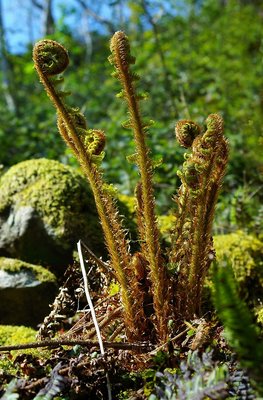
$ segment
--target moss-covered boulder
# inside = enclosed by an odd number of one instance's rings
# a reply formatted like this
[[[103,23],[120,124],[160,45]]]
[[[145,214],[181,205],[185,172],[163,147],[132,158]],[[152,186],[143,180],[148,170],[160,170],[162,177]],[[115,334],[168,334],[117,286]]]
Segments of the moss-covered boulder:
[[[102,234],[92,194],[84,178],[73,169],[53,160],[38,159],[22,162],[10,168],[0,179],[0,256],[4,256],[16,258],[33,263],[57,267],[61,265],[65,268],[72,258],[72,251],[76,246],[77,241],[81,239],[98,255],[102,255],[104,247]]]
[[[36,327],[50,311],[49,304],[53,302],[57,291],[56,276],[46,269],[40,266],[34,265],[15,259],[0,257],[0,301],[1,307],[0,320],[0,324],[21,325]]]
[[[233,233],[224,235],[219,235],[214,237],[214,245],[216,250],[216,254],[218,262],[224,262],[225,257],[229,260],[232,266],[236,278],[238,282],[242,297],[247,299],[248,301],[256,304],[259,298],[263,302],[263,242],[257,238],[242,231],[238,231]]]

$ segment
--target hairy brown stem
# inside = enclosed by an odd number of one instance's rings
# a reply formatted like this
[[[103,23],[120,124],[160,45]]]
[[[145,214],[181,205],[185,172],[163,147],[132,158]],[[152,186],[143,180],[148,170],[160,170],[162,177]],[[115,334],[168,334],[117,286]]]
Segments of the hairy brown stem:
[[[111,197],[107,192],[102,177],[102,175],[94,161],[99,157],[103,149],[105,138],[101,131],[88,131],[86,121],[84,117],[80,112],[65,105],[64,100],[64,92],[59,91],[55,88],[61,80],[53,77],[63,72],[68,65],[68,55],[64,47],[53,41],[49,40],[45,40],[37,43],[34,48],[33,55],[36,68],[42,82],[49,96],[57,109],[59,131],[66,142],[72,149],[79,161],[88,179],[94,195],[95,201],[102,226],[106,243],[116,275],[120,285],[122,300],[125,311],[124,316],[128,338],[138,337],[138,330],[136,326],[136,314],[130,290],[129,276],[126,272],[129,268],[131,260],[128,241],[120,220],[114,203]]]
[[[158,335],[161,340],[166,340],[168,332],[167,330],[168,304],[167,288],[165,288],[166,278],[164,263],[161,254],[159,239],[159,234],[155,212],[155,201],[153,191],[152,179],[153,169],[151,160],[149,156],[149,149],[146,143],[145,134],[148,125],[143,122],[140,112],[138,101],[141,97],[136,93],[133,81],[139,78],[134,76],[130,70],[130,64],[134,62],[134,58],[130,55],[130,49],[128,39],[124,33],[119,31],[115,33],[111,41],[111,46],[112,56],[110,60],[116,68],[117,76],[121,83],[123,88],[122,94],[127,103],[130,117],[128,124],[132,129],[134,133],[134,139],[137,151],[136,156],[136,162],[138,166],[141,178],[141,183],[142,208],[140,211],[143,216],[143,229],[139,230],[145,233],[141,239],[145,240],[145,246],[142,247],[142,253],[148,262],[152,287],[153,303],[157,320],[156,325]]]

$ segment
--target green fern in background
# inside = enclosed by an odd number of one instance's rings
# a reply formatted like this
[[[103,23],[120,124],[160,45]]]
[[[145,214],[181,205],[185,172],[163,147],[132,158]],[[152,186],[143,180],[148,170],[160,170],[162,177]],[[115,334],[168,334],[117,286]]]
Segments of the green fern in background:
[[[225,264],[215,265],[213,273],[214,277],[214,303],[220,318],[224,325],[225,336],[229,344],[237,354],[240,361],[241,366],[246,369],[252,383],[259,395],[263,398],[263,340],[260,336],[258,327],[254,323],[252,315],[245,303],[238,295],[238,289],[231,266],[226,260]]]

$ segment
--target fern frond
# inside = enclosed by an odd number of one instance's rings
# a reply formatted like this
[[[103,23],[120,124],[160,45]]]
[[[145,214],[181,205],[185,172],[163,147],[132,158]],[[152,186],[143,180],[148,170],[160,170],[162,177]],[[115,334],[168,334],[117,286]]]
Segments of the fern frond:
[[[134,140],[136,147],[136,162],[138,166],[141,178],[141,205],[139,208],[138,224],[140,224],[139,230],[140,240],[145,242],[141,249],[142,254],[148,262],[152,289],[153,303],[156,316],[156,329],[161,340],[167,339],[167,326],[168,304],[167,288],[165,288],[166,278],[166,272],[163,260],[161,256],[161,251],[159,241],[159,234],[155,212],[155,201],[152,182],[153,172],[153,167],[145,137],[147,130],[148,132],[149,123],[143,121],[140,111],[139,103],[145,96],[138,95],[134,83],[139,78],[131,70],[130,65],[135,63],[135,58],[131,55],[129,42],[127,36],[120,31],[115,33],[111,40],[110,46],[112,54],[109,59],[114,66],[116,71],[115,75],[119,80],[123,88],[122,92],[122,96],[127,103],[130,119],[125,125],[133,129],[134,136]]]
[[[59,44],[50,40],[43,40],[36,44],[33,51],[33,56],[35,67],[44,86],[57,111],[58,123],[58,130],[68,146],[72,149],[79,161],[89,182],[92,189],[103,230],[106,244],[110,257],[113,269],[120,284],[122,301],[124,309],[124,315],[127,333],[128,338],[134,338],[138,337],[141,325],[138,321],[140,317],[131,289],[135,276],[131,268],[131,256],[129,250],[129,243],[115,204],[113,198],[105,188],[103,177],[98,165],[103,157],[103,150],[105,143],[105,136],[103,132],[99,130],[88,130],[86,121],[84,116],[78,109],[72,108],[66,105],[63,92],[59,91],[57,87],[62,80],[54,75],[60,74],[67,68],[69,61],[67,51]]]
[[[177,217],[169,263],[179,275],[176,290],[176,312],[185,318],[193,318],[200,310],[202,288],[204,280],[214,255],[211,233],[216,203],[224,174],[228,158],[228,147],[227,142],[223,135],[223,120],[218,114],[212,114],[206,119],[207,129],[202,135],[200,126],[189,120],[179,121],[176,127],[176,138],[183,147],[191,147],[192,152],[187,154],[182,170],[178,174],[182,182],[176,201],[178,206]]]
[[[218,314],[224,325],[224,330],[226,338],[230,345],[238,355],[241,366],[246,368],[252,383],[259,394],[263,397],[263,385],[262,381],[263,371],[263,341],[259,336],[259,331],[253,320],[252,315],[244,301],[239,297],[238,290],[231,265],[227,262],[223,265],[215,264],[213,271],[214,292],[213,297],[214,303],[217,310]]]

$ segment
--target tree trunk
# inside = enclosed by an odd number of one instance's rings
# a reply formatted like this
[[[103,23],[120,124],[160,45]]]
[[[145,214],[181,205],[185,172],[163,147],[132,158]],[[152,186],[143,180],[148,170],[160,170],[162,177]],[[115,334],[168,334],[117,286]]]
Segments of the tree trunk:
[[[3,94],[6,104],[8,111],[15,113],[16,111],[16,104],[13,96],[10,81],[11,83],[10,71],[11,71],[9,62],[7,56],[6,42],[3,22],[2,1],[3,0],[0,0],[0,55],[1,59],[0,63],[2,74],[2,84]]]
[[[52,0],[45,0],[44,7],[43,5],[44,17],[44,36],[52,34],[55,32],[55,23],[52,11]]]

